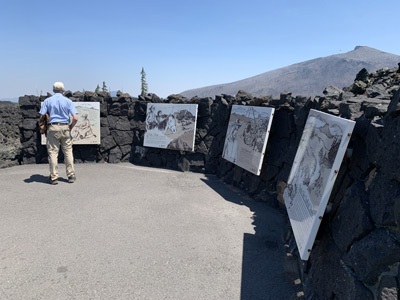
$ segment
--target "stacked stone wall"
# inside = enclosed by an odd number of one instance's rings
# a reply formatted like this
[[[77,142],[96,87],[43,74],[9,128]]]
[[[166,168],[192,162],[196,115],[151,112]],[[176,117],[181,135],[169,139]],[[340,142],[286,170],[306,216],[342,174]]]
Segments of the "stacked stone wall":
[[[172,95],[166,99],[161,99],[152,93],[135,99],[124,93],[112,98],[106,93],[76,93],[66,92],[66,96],[75,101],[92,101],[101,103],[101,144],[94,146],[73,146],[76,163],[107,163],[130,162],[140,165],[215,174],[224,181],[245,191],[257,201],[264,201],[273,206],[283,208],[282,194],[286,184],[310,108],[357,121],[349,146],[353,153],[344,158],[322,223],[309,260],[305,262],[299,260],[305,292],[308,299],[383,299],[382,295],[399,293],[400,255],[400,91],[400,72],[396,69],[385,69],[369,74],[364,70],[359,73],[353,85],[342,90],[330,87],[325,90],[322,96],[312,97],[292,97],[291,93],[282,93],[279,98],[268,97],[254,97],[241,91],[235,96],[222,95],[211,98],[199,98],[185,99],[178,95]],[[256,176],[224,160],[222,154],[231,108],[233,104],[240,105],[267,106],[276,108],[260,177]],[[194,152],[187,152],[143,147],[146,108],[148,103],[198,103],[198,117]],[[20,126],[20,135],[23,148],[20,159],[21,163],[47,163],[46,147],[40,145],[39,132],[37,123],[40,104],[46,97],[23,96],[19,101],[23,121]],[[289,234],[287,242],[293,255],[298,256],[293,236]]]

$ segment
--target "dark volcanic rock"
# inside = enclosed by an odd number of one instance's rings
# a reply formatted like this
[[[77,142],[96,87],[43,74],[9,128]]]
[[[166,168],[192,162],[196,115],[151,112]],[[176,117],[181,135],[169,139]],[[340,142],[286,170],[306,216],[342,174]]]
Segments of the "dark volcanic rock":
[[[145,102],[137,101],[134,105],[134,109],[133,118],[135,121],[139,121],[144,122],[146,117],[147,104]]]
[[[109,153],[108,163],[118,163],[120,162],[122,157],[122,153],[119,147],[114,147],[116,148],[111,149]]]
[[[115,129],[123,131],[129,131],[131,129],[131,125],[129,119],[125,117],[120,117],[116,123],[115,125]]]
[[[343,92],[342,90],[337,88],[333,86],[329,86],[323,91],[323,95],[328,99],[339,100],[341,95]]]
[[[27,118],[36,119],[38,120],[40,116],[39,111],[38,113],[36,106],[35,108],[27,109],[23,109],[21,112],[23,118]]]
[[[246,92],[242,90],[239,90],[236,95],[236,98],[241,100],[242,101],[249,101],[253,99],[253,96],[249,93]]]
[[[133,140],[133,132],[131,131],[127,131],[111,130],[111,134],[115,141],[118,145],[124,145],[131,144]]]
[[[393,180],[380,170],[377,174],[375,178],[369,188],[369,199],[371,215],[372,218],[375,223],[380,226],[391,225],[395,225],[396,217],[394,213],[394,209],[395,199],[398,199],[400,196],[400,182]]]
[[[400,115],[397,116],[387,115],[382,119],[376,119],[370,124],[366,141],[367,145],[367,154],[370,161],[383,169],[387,176],[400,182],[400,160],[396,159],[398,155],[400,147],[400,139],[398,138],[400,130]]]
[[[19,123],[21,122],[21,118],[20,111],[17,104],[9,102],[4,102],[0,101],[0,168],[8,167],[13,166],[18,164],[18,158],[21,146],[20,137]],[[31,135],[27,135],[25,139],[29,139],[33,135],[33,131],[27,131]]]
[[[373,163],[376,164],[381,165],[377,163],[381,160],[381,156],[380,156],[382,141],[383,143],[382,136],[384,132],[383,120],[380,118],[376,118],[369,124],[368,128],[367,137],[366,135],[367,152],[368,160]]]
[[[26,109],[33,108],[37,108],[37,107],[40,103],[39,104],[39,99],[37,99],[33,96],[29,96],[25,95],[24,97],[19,97],[19,104],[21,108]]]
[[[395,92],[394,93],[392,99],[389,105],[387,113],[392,117],[394,118],[400,115],[400,89],[399,89]]]
[[[178,165],[178,170],[185,171],[189,171],[190,169],[190,164],[189,160],[183,157],[179,160]]]
[[[109,108],[108,113],[108,114],[112,115],[117,116],[121,114],[121,103],[117,102],[113,102]]]
[[[346,256],[345,254],[344,261],[355,273],[358,279],[370,285],[374,285],[377,281],[380,274],[384,271],[388,270],[388,267],[400,261],[400,244],[398,235],[384,228],[379,228],[374,231],[359,241],[354,244]]]
[[[131,130],[131,124],[127,117],[115,116],[114,116],[111,115],[107,117],[108,122],[111,130],[116,130],[127,131]]]
[[[354,184],[348,189],[336,214],[332,221],[332,236],[336,244],[342,252],[346,252],[352,243],[370,232],[374,228],[370,221],[368,206],[368,196],[365,191],[364,183],[360,182]]]
[[[109,135],[101,139],[100,151],[103,152],[104,152],[113,148],[117,145],[114,139],[111,135]]]
[[[130,157],[129,155],[131,151],[131,145],[127,144],[129,145],[124,145],[120,146],[120,150],[122,155],[122,159],[121,160],[122,162],[129,161],[129,157]]]
[[[366,89],[368,85],[365,82],[361,81],[355,81],[351,88],[351,91],[356,95],[362,94],[366,92]]]
[[[211,106],[213,102],[214,101],[210,98],[203,98],[199,100],[198,105],[198,117],[206,117],[210,116],[211,112]]]
[[[78,98],[80,98],[84,96],[84,94],[82,92],[78,91],[77,91],[73,93],[73,97]]]
[[[385,87],[382,84],[379,84],[371,86],[366,89],[367,96],[370,98],[374,98],[379,96],[386,95],[386,91]]]
[[[353,276],[351,271],[341,262],[341,253],[334,244],[332,240],[325,239],[318,248],[313,250],[311,254],[310,261],[311,267],[305,282],[305,292],[307,299],[317,300],[324,299],[357,299],[370,300],[374,299],[373,295],[369,289],[365,287],[362,283]]]
[[[359,71],[359,72],[356,76],[355,81],[361,81],[365,83],[368,83],[368,75],[369,75],[368,71],[364,68],[363,69]]]
[[[381,100],[383,101],[370,101],[362,103],[361,107],[361,111],[364,111],[364,114],[366,118],[373,118],[377,116],[382,116],[386,113],[388,108],[389,102],[387,101]]]
[[[292,94],[293,93],[285,91],[287,92],[284,92],[280,93],[280,101],[283,103],[290,103],[292,100]]]
[[[182,102],[188,99],[179,94],[172,94],[167,97],[167,98],[170,102],[171,103],[175,103]]]
[[[36,119],[24,119],[22,122],[22,128],[25,130],[35,130],[38,123],[38,120]]]

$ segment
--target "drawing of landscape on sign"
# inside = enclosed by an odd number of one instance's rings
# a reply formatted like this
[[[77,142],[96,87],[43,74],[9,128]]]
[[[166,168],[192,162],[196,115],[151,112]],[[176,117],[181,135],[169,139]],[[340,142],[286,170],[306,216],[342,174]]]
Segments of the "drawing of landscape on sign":
[[[167,149],[189,151],[194,151],[195,135],[197,116],[197,104],[166,104],[150,103],[147,105],[146,126],[146,131],[144,137],[144,146]]]
[[[259,175],[261,171],[261,167],[262,163],[274,112],[274,108],[249,106],[237,105],[233,105],[232,108],[226,137],[222,157],[231,162],[254,174]]]
[[[324,113],[315,110],[311,110],[308,117],[288,180],[287,186],[283,196],[293,230],[300,255],[302,260],[307,260],[313,244],[320,222],[320,217],[322,218],[334,183],[349,141],[355,122],[337,117]]]
[[[73,144],[87,145],[100,144],[100,102],[74,102],[75,107],[78,112],[78,121],[72,130],[71,133]],[[41,144],[44,145],[46,144],[46,138],[44,134],[42,134]]]

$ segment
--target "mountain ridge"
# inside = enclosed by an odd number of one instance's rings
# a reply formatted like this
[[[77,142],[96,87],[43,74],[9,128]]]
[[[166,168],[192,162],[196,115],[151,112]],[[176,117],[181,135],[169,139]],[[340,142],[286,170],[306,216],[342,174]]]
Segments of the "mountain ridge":
[[[0,101],[4,102],[8,102],[17,103],[19,98],[17,97],[15,98],[1,98]]]
[[[356,46],[354,50],[344,53],[321,57],[301,62],[266,72],[247,78],[229,83],[219,84],[184,91],[180,93],[183,96],[189,98],[196,96],[203,97],[212,97],[219,94],[235,95],[239,90],[243,90],[255,96],[263,96],[270,95],[277,96],[284,91],[290,91],[294,95],[313,96],[322,94],[322,91],[329,86],[334,86],[340,88],[351,85],[356,75],[362,68],[366,68],[370,72],[387,67],[395,67],[400,61],[400,56],[382,51],[366,46]]]

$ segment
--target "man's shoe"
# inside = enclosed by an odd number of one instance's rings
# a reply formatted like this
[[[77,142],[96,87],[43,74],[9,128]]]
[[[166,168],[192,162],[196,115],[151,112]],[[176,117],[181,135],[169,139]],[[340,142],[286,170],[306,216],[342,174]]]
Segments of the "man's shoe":
[[[68,178],[68,183],[74,183],[76,179],[76,177],[75,176],[71,176],[69,177]]]
[[[57,185],[58,183],[58,179],[56,179],[52,180],[49,176],[49,181],[48,179],[49,184],[53,185]]]

